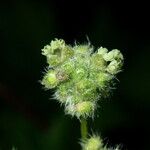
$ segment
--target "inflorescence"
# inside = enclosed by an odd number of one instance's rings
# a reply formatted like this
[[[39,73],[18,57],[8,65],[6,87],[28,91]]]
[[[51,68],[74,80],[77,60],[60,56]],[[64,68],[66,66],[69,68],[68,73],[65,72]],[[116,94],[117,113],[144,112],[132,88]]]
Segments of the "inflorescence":
[[[97,104],[98,100],[100,100],[105,97],[108,97],[112,86],[116,78],[116,76],[121,70],[123,63],[123,56],[119,50],[115,49],[109,52],[106,48],[100,47],[94,53],[94,48],[90,43],[79,45],[75,44],[75,46],[67,45],[64,40],[60,39],[61,40],[55,39],[50,44],[45,46],[42,50],[42,54],[46,57],[48,65],[47,70],[41,82],[46,89],[51,89],[56,88],[54,98],[58,100],[64,106],[66,114],[70,114],[71,116],[75,116],[79,119],[82,118],[93,117],[96,109],[98,105]]]

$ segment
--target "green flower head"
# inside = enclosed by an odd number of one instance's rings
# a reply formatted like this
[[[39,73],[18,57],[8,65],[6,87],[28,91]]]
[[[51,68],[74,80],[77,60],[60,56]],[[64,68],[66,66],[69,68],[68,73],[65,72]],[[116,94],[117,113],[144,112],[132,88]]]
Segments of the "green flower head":
[[[81,142],[82,150],[120,150],[119,146],[114,147],[116,148],[107,147],[107,145],[104,145],[102,138],[96,135],[93,135],[89,138],[88,138],[85,140]]]
[[[71,116],[75,116],[80,119],[81,118],[93,117],[96,109],[98,105],[98,101],[105,97],[107,97],[110,90],[113,82],[115,82],[116,75],[121,71],[123,64],[123,56],[119,50],[115,49],[109,52],[106,48],[101,47],[96,51],[93,50],[93,46],[88,43],[87,44],[71,46],[66,44],[64,40],[60,39],[54,39],[50,44],[45,46],[42,50],[42,54],[47,57],[48,68],[49,68],[45,74],[41,82],[44,87],[48,89],[55,88],[55,97],[65,108],[65,112]]]

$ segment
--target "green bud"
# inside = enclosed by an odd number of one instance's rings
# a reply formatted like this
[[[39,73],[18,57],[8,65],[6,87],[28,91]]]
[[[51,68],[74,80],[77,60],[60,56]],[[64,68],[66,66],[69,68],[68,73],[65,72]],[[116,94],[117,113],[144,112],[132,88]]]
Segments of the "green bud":
[[[101,54],[100,56],[97,52],[96,54],[93,54],[91,58],[91,67],[96,70],[104,70],[106,67],[106,62],[103,58]]]
[[[120,60],[122,61],[123,60],[123,56],[119,50],[115,49],[113,49],[113,50],[108,53],[107,53],[104,55],[104,59],[107,61]]]
[[[98,136],[94,136],[96,135],[93,136],[88,139],[82,144],[83,150],[101,150],[102,149],[103,150],[103,143],[102,139]]]
[[[109,72],[111,74],[118,74],[116,73],[120,72],[120,70],[122,66],[122,62],[118,62],[115,60],[114,60],[111,62],[110,63],[107,67],[106,69],[108,73]]]
[[[72,77],[75,82],[77,82],[82,79],[86,78],[88,75],[88,70],[89,72],[88,67],[88,63],[87,65],[88,62],[87,57],[83,56],[82,58],[82,55],[77,55],[79,56],[75,56],[71,61],[75,62],[74,63],[74,65],[72,69],[73,73],[72,71]]]
[[[52,40],[50,44],[51,45],[47,45],[43,48],[45,49],[42,49],[42,54],[46,56],[50,54],[54,55],[57,54],[55,55],[60,55],[61,51],[61,50],[65,48],[65,41],[61,39],[60,40],[56,39],[54,40]]]
[[[59,67],[66,72],[67,72],[68,75],[72,74],[74,70],[75,66],[75,64],[73,60],[72,59],[68,59],[68,61],[66,61]]]
[[[89,138],[81,142],[82,150],[120,150],[119,146],[114,147],[116,148],[106,147],[108,146],[103,144],[103,140],[98,136],[96,135],[94,135]]]
[[[97,83],[99,87],[103,89],[104,88],[105,88],[107,84],[113,77],[113,76],[107,73],[103,72],[99,72],[96,77],[97,79]]]
[[[59,63],[60,65],[60,61],[59,56],[55,55],[47,55],[47,63],[51,66],[53,67],[58,65]]]
[[[85,54],[83,55],[87,54],[91,54],[93,52],[93,48],[94,47],[90,46],[90,44],[87,44],[83,45],[75,45],[73,48],[74,52],[77,54]]]
[[[56,93],[55,91],[55,97],[59,102],[64,104],[67,105],[67,104],[73,102],[71,101],[75,99],[71,98],[73,97],[73,92],[74,92],[72,87],[73,87],[72,83],[70,82],[65,82],[61,84],[58,86]]]
[[[73,73],[72,76],[74,79],[75,80],[77,81],[82,79],[86,78],[88,74],[87,75],[87,71],[85,67],[80,67],[82,66],[75,68]]]
[[[77,91],[82,93],[86,90],[90,89],[92,84],[92,81],[89,80],[85,78],[86,79],[80,80],[80,81],[76,83],[76,87]]]
[[[76,90],[78,94],[78,97],[80,98],[77,98],[81,100],[79,101],[86,101],[84,100],[91,101],[96,101],[98,97],[98,92],[97,94],[96,88],[97,88],[95,83],[91,80],[87,79],[84,79],[80,80],[80,81],[76,83]]]
[[[98,49],[98,54],[102,55],[103,57],[106,53],[107,55],[108,49],[101,47]]]
[[[93,102],[85,101],[83,102],[79,102],[81,103],[76,104],[75,108],[75,112],[77,117],[82,117],[80,116],[85,117],[92,115],[94,110],[95,110],[95,104]]]
[[[86,118],[90,116],[93,116],[95,108],[96,107],[94,102],[86,101],[82,101],[84,102],[80,102],[76,104],[70,104],[66,106],[66,113],[72,115],[72,116],[76,116],[78,118],[82,118],[80,117]]]
[[[59,39],[55,39],[54,41],[52,40],[50,44],[51,44],[51,48],[54,50],[58,49],[62,49],[65,48],[66,45],[64,40],[62,39],[57,40]]]
[[[45,86],[45,88],[49,89],[54,88],[56,87],[59,82],[59,81],[56,76],[56,71],[52,70],[49,70],[44,76],[43,80],[42,80],[41,84]]]
[[[74,56],[73,55],[73,51],[71,47],[65,44],[65,41],[61,39],[60,40],[56,39],[50,43],[50,45],[45,46],[43,50],[42,48],[42,54],[46,56],[47,57],[47,61],[49,65],[55,67],[53,66],[57,66],[59,65],[70,57]]]

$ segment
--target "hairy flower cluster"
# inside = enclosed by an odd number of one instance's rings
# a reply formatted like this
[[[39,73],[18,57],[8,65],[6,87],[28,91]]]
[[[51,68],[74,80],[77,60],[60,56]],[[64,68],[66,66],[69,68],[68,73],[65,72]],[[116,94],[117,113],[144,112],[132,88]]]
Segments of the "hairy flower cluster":
[[[84,141],[81,142],[82,150],[120,150],[119,147],[119,146],[114,147],[116,148],[110,148],[103,144],[103,140],[98,136],[94,135]]]
[[[48,67],[47,71],[44,76],[41,82],[47,90],[48,89],[56,88],[55,97],[59,102],[65,106],[65,112],[80,119],[81,117],[85,118],[93,116],[94,113],[97,107],[97,101],[102,98],[108,96],[111,88],[111,84],[115,78],[117,73],[121,71],[121,68],[123,64],[123,56],[119,50],[115,49],[109,52],[106,48],[100,47],[95,53],[93,47],[89,43],[87,44],[71,46],[66,44],[64,40],[60,39],[61,40],[55,39],[50,44],[45,46],[42,50],[42,54],[46,56]]]

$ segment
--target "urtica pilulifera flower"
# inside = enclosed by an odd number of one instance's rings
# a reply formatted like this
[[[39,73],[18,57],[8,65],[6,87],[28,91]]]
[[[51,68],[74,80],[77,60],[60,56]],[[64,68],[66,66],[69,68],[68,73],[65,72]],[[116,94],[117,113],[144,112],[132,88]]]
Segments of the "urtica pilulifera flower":
[[[102,138],[96,135],[94,135],[89,138],[81,142],[82,149],[85,150],[120,150],[119,146],[117,146],[114,148],[110,148],[105,145],[104,144],[102,139],[100,139]]]
[[[45,46],[42,50],[42,54],[47,58],[48,68],[41,82],[45,87],[45,88],[50,89],[55,88],[55,97],[59,102],[65,106],[65,110],[66,114],[71,114],[69,115],[76,116],[78,119],[83,118],[92,117],[97,107],[97,102],[103,98],[108,96],[112,85],[116,77],[116,74],[120,72],[123,64],[123,56],[119,50],[115,49],[109,52],[106,48],[101,47],[96,51],[94,53],[94,48],[88,42],[87,44],[71,46],[66,44],[64,40],[60,39],[61,40],[55,39],[50,44]]]

